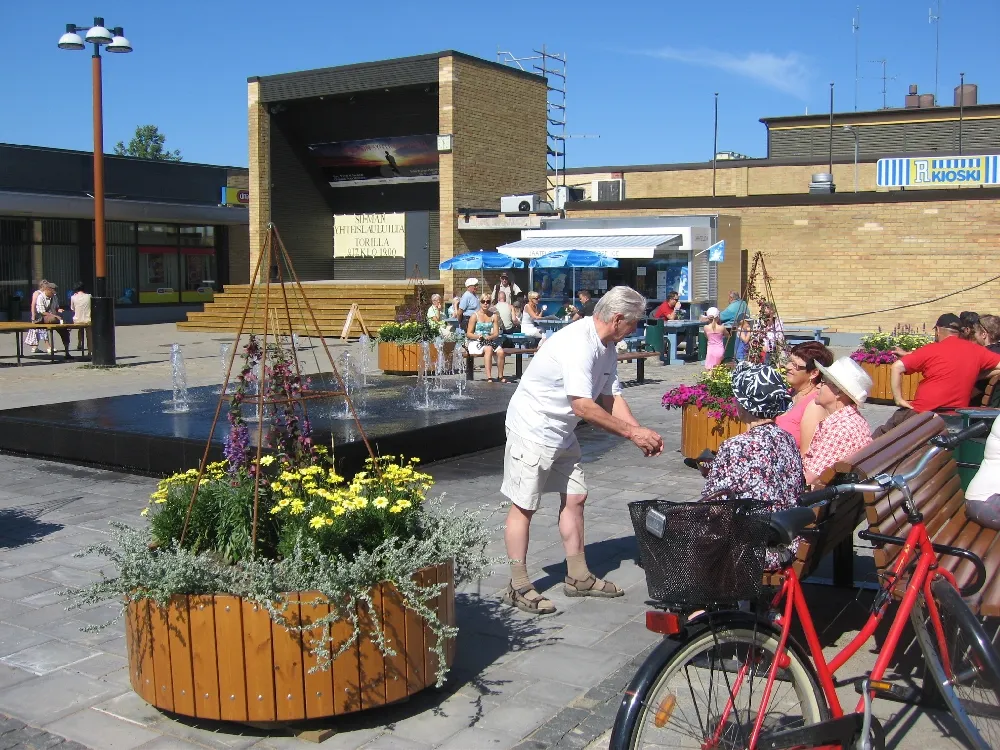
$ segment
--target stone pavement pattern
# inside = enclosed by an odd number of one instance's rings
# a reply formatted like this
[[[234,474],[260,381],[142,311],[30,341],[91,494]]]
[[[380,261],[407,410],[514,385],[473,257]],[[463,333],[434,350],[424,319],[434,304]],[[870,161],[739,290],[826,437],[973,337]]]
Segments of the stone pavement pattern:
[[[646,372],[659,381],[629,388],[626,395],[640,420],[665,435],[667,449],[663,457],[645,460],[632,445],[586,426],[579,430],[591,491],[587,514],[588,560],[594,572],[624,586],[627,595],[615,600],[567,599],[560,591],[564,568],[554,497],[545,501],[535,520],[528,567],[537,584],[560,608],[554,616],[536,619],[499,605],[496,594],[508,581],[505,569],[459,589],[457,611],[461,632],[455,666],[445,689],[427,691],[400,705],[334,722],[340,732],[323,745],[338,750],[396,748],[400,750],[500,748],[537,749],[603,747],[623,690],[643,653],[658,640],[643,627],[646,593],[626,507],[629,501],[659,496],[682,500],[696,498],[703,480],[680,463],[678,413],[663,411],[658,402],[668,384],[697,377],[696,367],[663,368],[653,365]],[[195,722],[161,713],[144,703],[129,687],[123,631],[119,624],[98,632],[82,632],[80,627],[107,622],[117,608],[105,605],[67,612],[59,591],[93,581],[107,563],[101,558],[73,556],[82,547],[105,539],[109,519],[139,519],[154,479],[13,456],[0,458],[0,624],[0,711],[12,718],[0,724],[0,748],[57,746],[103,748],[276,748],[308,746],[294,737],[216,722]],[[0,371],[0,392],[21,403],[39,403],[161,387],[170,381],[165,344],[188,337],[189,369],[193,383],[218,382],[217,342],[203,335],[162,331],[159,341],[147,325],[143,336],[134,338],[148,363],[106,374],[59,364],[58,377],[37,379],[38,365]],[[494,509],[496,526],[502,523],[500,484],[502,448],[431,465],[440,492],[463,507]],[[876,712],[896,747],[960,747],[947,714],[902,707],[877,701]],[[845,644],[864,617],[869,596],[822,587],[812,600],[834,612],[848,604],[838,643]],[[872,650],[865,649],[845,668],[844,675],[860,675],[874,663]],[[867,407],[872,421],[884,420],[886,407]],[[503,554],[502,534],[498,527],[490,552]],[[856,702],[851,684],[841,690],[846,705]],[[24,369],[36,376],[25,382]]]

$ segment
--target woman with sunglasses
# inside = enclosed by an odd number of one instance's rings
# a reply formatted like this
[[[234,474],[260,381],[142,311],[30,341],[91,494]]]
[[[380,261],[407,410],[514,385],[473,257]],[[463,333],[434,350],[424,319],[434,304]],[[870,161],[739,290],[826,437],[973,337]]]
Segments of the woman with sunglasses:
[[[812,419],[806,418],[810,405],[815,401],[817,384],[821,376],[816,365],[831,366],[834,360],[833,353],[819,341],[808,341],[792,347],[790,351],[790,357],[784,368],[785,378],[791,388],[792,407],[785,413],[777,417],[775,421],[777,425],[791,434],[803,456],[822,413],[822,409],[813,409],[814,415]]]
[[[826,469],[847,458],[871,443],[871,427],[857,409],[867,399],[873,384],[871,377],[852,358],[844,357],[835,362],[829,368],[816,364],[821,376],[816,389],[815,404],[824,410],[825,415],[817,427],[803,461],[806,483],[813,486]]]

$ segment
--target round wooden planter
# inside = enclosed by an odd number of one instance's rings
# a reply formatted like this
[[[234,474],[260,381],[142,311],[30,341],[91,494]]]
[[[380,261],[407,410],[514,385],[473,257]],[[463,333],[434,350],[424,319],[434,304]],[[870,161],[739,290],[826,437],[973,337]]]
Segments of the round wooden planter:
[[[873,386],[868,401],[876,403],[894,404],[891,388],[891,364],[874,364],[861,362],[861,366],[873,380]],[[915,396],[917,385],[923,378],[922,374],[918,373],[904,374],[902,384],[903,396],[908,402]]]
[[[372,618],[365,604],[357,608],[363,632],[361,638],[325,671],[308,671],[318,662],[310,652],[311,633],[293,633],[273,622],[265,609],[233,595],[176,595],[166,609],[149,600],[130,603],[125,621],[131,686],[144,700],[160,709],[195,718],[242,722],[286,722],[348,714],[402,700],[436,683],[437,657],[430,649],[436,638],[422,617],[405,608],[397,589],[389,582],[371,590],[372,601],[396,657],[385,657],[363,631]],[[413,578],[423,585],[444,582],[448,585],[437,598],[436,609],[443,623],[455,625],[455,595],[453,565],[449,563],[417,570]],[[329,606],[310,603],[319,596],[315,591],[291,595],[285,618],[307,624],[329,613]],[[334,650],[350,636],[351,625],[340,621],[331,628]],[[455,641],[451,640],[445,653],[449,667],[453,661]]]
[[[378,342],[378,366],[385,374],[400,375],[416,375],[419,370],[421,344],[398,344],[390,342]],[[451,358],[455,345],[455,341],[445,341],[444,346],[444,355],[446,359]],[[437,355],[437,349],[434,344],[429,343],[431,361],[436,363]]]
[[[687,458],[696,458],[706,449],[717,451],[722,442],[730,437],[743,433],[747,428],[745,424],[738,420],[726,418],[719,420],[709,415],[707,409],[691,405],[685,405],[682,409],[681,440],[683,456]]]

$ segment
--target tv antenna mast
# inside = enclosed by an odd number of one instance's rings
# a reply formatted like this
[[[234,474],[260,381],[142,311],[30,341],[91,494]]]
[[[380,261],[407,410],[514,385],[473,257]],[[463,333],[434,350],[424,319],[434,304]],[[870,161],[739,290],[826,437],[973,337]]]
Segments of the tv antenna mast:
[[[887,59],[883,58],[876,60],[871,60],[870,63],[880,64],[882,67],[882,73],[881,77],[882,81],[883,110],[887,108],[887,82],[895,80],[896,76],[887,77]]]
[[[854,110],[858,111],[859,85],[860,78],[859,67],[859,63],[860,19],[861,12],[860,6],[856,6],[856,16],[852,21],[852,34],[854,35],[855,49],[855,85]]]
[[[937,14],[933,13],[931,8],[928,9],[928,22],[935,24],[935,82],[934,87],[935,105],[938,101],[939,61],[940,47],[940,32],[941,4],[940,0],[937,0]]]

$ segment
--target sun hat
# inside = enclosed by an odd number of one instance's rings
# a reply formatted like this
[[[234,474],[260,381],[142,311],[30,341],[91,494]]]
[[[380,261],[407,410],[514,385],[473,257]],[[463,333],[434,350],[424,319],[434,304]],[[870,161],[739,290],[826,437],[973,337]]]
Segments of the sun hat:
[[[754,365],[744,362],[734,369],[731,380],[734,394],[740,406],[757,418],[768,419],[776,417],[789,409],[792,403],[786,384],[776,369],[768,365]]]
[[[714,318],[719,316],[720,312],[718,308],[713,306],[706,311],[705,315],[710,318]]]
[[[848,357],[842,357],[834,362],[830,367],[825,367],[818,361],[814,363],[824,379],[859,405],[865,402],[873,385],[872,379],[857,362]]]
[[[479,284],[479,280],[473,277],[468,277],[465,283],[466,288],[467,287]]]

